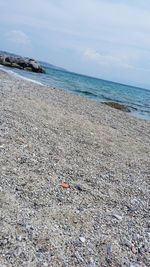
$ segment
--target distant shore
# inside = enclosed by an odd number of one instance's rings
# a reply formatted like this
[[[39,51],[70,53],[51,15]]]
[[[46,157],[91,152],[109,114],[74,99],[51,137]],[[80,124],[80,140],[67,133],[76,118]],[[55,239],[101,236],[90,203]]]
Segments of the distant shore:
[[[144,266],[148,266],[148,250],[150,234],[148,227],[149,173],[150,159],[149,155],[150,147],[150,122],[132,117],[126,113],[62,90],[46,87],[14,77],[0,70],[0,170],[1,180],[0,184],[1,212],[1,266],[49,266],[53,267],[72,266],[92,267],[107,266]],[[69,185],[68,189],[63,188],[62,181],[64,181]]]

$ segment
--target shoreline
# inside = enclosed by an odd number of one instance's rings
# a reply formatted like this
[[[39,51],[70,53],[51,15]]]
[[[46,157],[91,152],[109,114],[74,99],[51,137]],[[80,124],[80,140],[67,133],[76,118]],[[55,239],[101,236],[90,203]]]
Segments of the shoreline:
[[[88,266],[92,267],[109,266],[144,267],[148,266],[148,247],[150,240],[150,233],[148,227],[149,172],[150,160],[149,156],[150,146],[150,122],[130,116],[126,113],[66,91],[47,87],[17,78],[0,71],[0,118],[1,122],[0,141],[0,160],[1,178],[0,193],[2,206],[1,231],[1,264],[5,266],[67,266]],[[61,181],[65,181],[71,186],[67,190],[61,187]]]
[[[14,77],[27,81],[37,84],[41,85],[42,86],[46,86],[41,83],[37,81],[23,76],[10,69],[6,69],[2,67],[4,66],[0,64],[0,72],[3,72],[7,74],[12,76],[13,77]]]
[[[88,95],[92,95],[91,93],[87,91],[73,90],[63,88],[55,87],[54,85],[54,89],[61,90],[72,93],[79,96],[86,97],[86,98],[99,104],[100,103],[108,105],[115,107],[114,108],[118,106],[120,110],[131,113],[129,115],[135,118],[144,119],[142,120],[150,121],[149,112],[148,110],[142,110],[142,106],[141,108],[137,107],[135,107],[136,105],[123,102],[123,101],[116,100],[112,98],[108,99],[99,99],[98,96],[94,100],[92,97],[88,97]],[[31,77],[29,76],[28,78],[27,72],[21,73],[15,72],[15,68],[14,70],[3,68],[3,66],[1,64],[0,70],[5,71],[5,72],[14,76],[20,78],[24,80],[30,81],[34,83],[39,84],[43,86],[51,88],[52,87],[48,84],[45,84],[43,80],[42,82],[40,78],[39,80],[41,81],[38,81],[36,76]],[[141,89],[137,87],[136,89],[142,91],[140,90],[148,92],[147,91],[149,90],[143,89]],[[120,84],[120,85],[124,86],[128,86],[126,85]],[[143,112],[145,112],[144,114],[143,116]],[[26,76],[27,74],[27,78]]]

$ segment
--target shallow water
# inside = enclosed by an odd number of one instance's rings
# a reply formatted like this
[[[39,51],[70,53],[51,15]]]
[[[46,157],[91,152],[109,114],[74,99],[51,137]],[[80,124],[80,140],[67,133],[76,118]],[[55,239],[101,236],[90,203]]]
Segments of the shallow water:
[[[20,75],[27,79],[34,81],[41,84],[48,85],[48,86],[62,89],[74,92],[74,93],[82,95],[89,98],[100,102],[113,101],[117,102],[126,106],[131,110],[131,115],[145,119],[150,121],[150,90],[135,87],[121,84],[86,76],[52,68],[46,68],[46,74],[41,74],[33,73],[17,69],[12,69],[5,67],[1,67],[14,74]]]

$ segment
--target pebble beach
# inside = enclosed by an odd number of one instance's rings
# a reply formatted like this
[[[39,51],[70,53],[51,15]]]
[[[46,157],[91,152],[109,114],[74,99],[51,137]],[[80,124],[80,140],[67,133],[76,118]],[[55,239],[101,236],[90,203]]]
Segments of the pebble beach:
[[[65,91],[44,86],[18,78],[4,72],[0,70],[0,215],[0,267],[72,267],[76,266],[83,267],[150,267],[150,232],[149,209],[150,154],[150,121],[134,118],[129,114],[112,108],[108,106]]]

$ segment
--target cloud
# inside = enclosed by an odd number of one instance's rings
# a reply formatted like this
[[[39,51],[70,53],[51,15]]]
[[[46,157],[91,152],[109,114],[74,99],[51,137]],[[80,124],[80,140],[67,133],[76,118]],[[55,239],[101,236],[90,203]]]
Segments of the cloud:
[[[88,48],[84,51],[83,55],[84,53],[84,56],[88,58],[89,59],[99,61],[99,60],[101,56],[98,52]]]
[[[150,1],[148,0],[140,1],[142,0],[78,0],[74,1],[66,0],[28,0],[24,1],[16,0],[0,0],[0,7],[1,11],[0,22],[0,36],[4,36],[8,31],[7,38],[2,38],[1,43],[1,48],[9,50],[13,48],[14,52],[29,53],[35,58],[44,59],[57,65],[61,65],[73,71],[103,77],[103,72],[106,78],[116,80],[116,73],[118,73],[119,79],[134,80],[138,78],[142,81],[150,83],[150,76],[146,74],[150,69]],[[32,38],[32,45],[29,37],[24,33],[29,33]],[[137,74],[135,78],[131,74],[134,70]]]
[[[19,45],[28,46],[31,44],[31,40],[30,39],[23,31],[17,30],[13,30],[9,32],[6,35],[6,39],[9,41]]]
[[[118,55],[107,53],[99,53],[99,52],[89,48],[87,48],[83,51],[83,55],[86,59],[94,61],[98,63],[98,64],[107,65],[112,65],[121,66],[127,68],[133,68],[129,61],[131,59],[126,56],[118,53]]]

